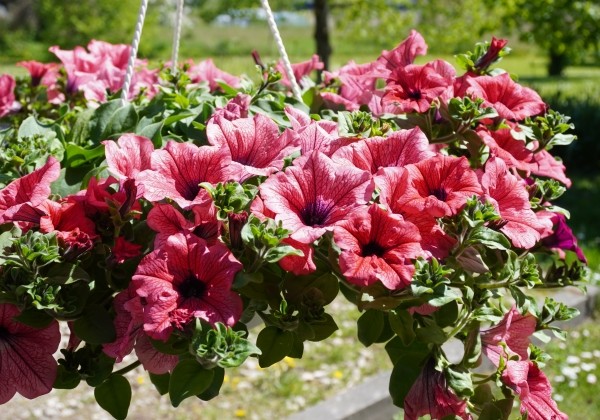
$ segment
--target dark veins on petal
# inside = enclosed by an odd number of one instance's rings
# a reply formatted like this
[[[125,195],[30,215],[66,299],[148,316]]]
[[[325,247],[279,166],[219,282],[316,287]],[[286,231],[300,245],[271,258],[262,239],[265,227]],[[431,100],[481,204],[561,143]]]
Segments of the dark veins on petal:
[[[361,253],[363,257],[372,256],[376,256],[381,257],[385,253],[385,249],[375,241],[371,241],[361,247]]]
[[[201,298],[204,296],[206,289],[206,284],[192,274],[190,273],[177,287],[178,292],[186,299],[191,298]]]
[[[304,224],[308,226],[320,226],[324,225],[329,215],[329,209],[327,205],[320,200],[316,200],[315,202],[309,202],[305,207],[300,210],[300,217]]]

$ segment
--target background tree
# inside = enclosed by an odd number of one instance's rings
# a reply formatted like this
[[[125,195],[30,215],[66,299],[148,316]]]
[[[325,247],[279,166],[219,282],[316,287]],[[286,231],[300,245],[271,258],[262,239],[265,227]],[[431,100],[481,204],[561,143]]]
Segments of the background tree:
[[[600,34],[600,5],[598,0],[575,1],[571,0],[517,0],[512,4],[513,8],[507,8],[504,16],[507,21],[511,21],[522,39],[534,42],[548,55],[548,74],[552,76],[561,76],[568,65],[580,63],[595,53],[596,61],[599,56]]]

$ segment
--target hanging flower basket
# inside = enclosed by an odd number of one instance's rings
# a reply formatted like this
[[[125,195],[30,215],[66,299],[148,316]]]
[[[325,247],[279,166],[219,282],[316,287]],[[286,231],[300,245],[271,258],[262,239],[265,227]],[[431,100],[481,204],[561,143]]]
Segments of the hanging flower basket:
[[[340,293],[360,310],[357,333],[362,344],[384,343],[394,367],[389,388],[395,404],[404,408],[405,416],[508,418],[516,397],[529,419],[566,418],[552,399],[550,383],[542,371],[545,352],[530,343],[530,337],[547,338],[546,330],[560,337],[563,332],[552,323],[576,317],[577,311],[548,298],[538,305],[531,290],[579,284],[583,280],[585,259],[565,221],[565,211],[552,204],[570,184],[563,165],[548,150],[571,142],[569,118],[549,109],[537,93],[490,66],[507,53],[506,41],[495,39],[458,58],[464,74],[442,59],[416,66],[415,57],[426,53],[426,42],[414,31],[399,45],[368,64],[348,64],[335,72],[324,72],[320,85],[305,77],[321,66],[317,59],[293,66],[294,80],[287,76],[283,64],[264,65],[255,54],[260,76],[259,83],[218,70],[211,61],[181,63],[155,68],[134,59],[130,83],[125,82],[130,47],[96,41],[75,50],[51,49],[63,65],[23,62],[30,75],[16,81],[9,75],[0,76],[1,156],[0,231],[0,403],[7,403],[16,393],[33,399],[55,388],[72,389],[82,381],[95,388],[96,402],[116,418],[126,418],[132,392],[125,373],[142,364],[160,395],[167,394],[174,407],[193,395],[207,401],[218,395],[226,368],[236,367],[252,356],[266,368],[286,357],[302,358],[305,341],[326,340],[338,327],[327,307]],[[449,361],[443,345],[453,338],[465,345],[461,361]],[[69,340],[55,360],[60,340],[59,324],[69,325]],[[133,352],[137,362],[116,369],[114,365]],[[247,324],[255,318],[263,322],[249,333]]]

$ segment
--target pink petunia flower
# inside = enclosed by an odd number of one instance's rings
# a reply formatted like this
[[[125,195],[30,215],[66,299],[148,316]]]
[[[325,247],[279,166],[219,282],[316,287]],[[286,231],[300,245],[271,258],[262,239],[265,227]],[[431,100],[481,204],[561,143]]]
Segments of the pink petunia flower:
[[[515,168],[528,174],[531,172],[531,162],[533,158],[533,152],[529,149],[524,141],[515,139],[511,133],[511,129],[506,128],[490,131],[486,128],[480,127],[477,130],[477,134],[490,149],[490,154],[496,156],[504,161],[509,168]]]
[[[432,419],[441,419],[447,416],[457,416],[463,419],[470,419],[471,417],[466,411],[467,406],[466,402],[453,393],[447,383],[443,373],[435,369],[434,359],[429,359],[426,363],[417,379],[406,396],[404,402],[404,415],[406,420],[416,420],[424,415],[430,415]]]
[[[0,75],[0,118],[5,116],[11,113],[19,108],[19,104],[15,101],[15,97],[14,92],[16,84],[15,80],[11,75],[6,74],[4,75]]]
[[[509,238],[515,247],[526,249],[532,248],[541,238],[541,234],[544,230],[549,228],[548,223],[538,218],[531,208],[528,191],[524,182],[508,172],[507,167],[503,160],[496,158],[490,158],[486,164],[484,173],[479,172],[479,176],[484,192],[483,198],[493,204],[502,219],[493,223]]]
[[[303,255],[299,256],[293,255],[287,256],[278,261],[278,264],[283,270],[291,272],[296,275],[307,275],[317,270],[313,259],[314,251],[312,245],[299,242],[289,237],[282,240],[283,244],[291,246],[296,249],[302,251]],[[260,196],[256,196],[251,205],[250,209],[253,215],[257,217],[261,220],[268,218],[274,219],[276,214],[264,207],[264,203]]]
[[[105,154],[109,172],[121,181],[128,179],[135,179],[140,172],[147,169],[151,169],[151,157],[154,147],[150,139],[145,137],[132,134],[123,134],[116,142],[111,140],[106,140],[101,143],[105,145]]]
[[[417,55],[426,55],[428,47],[424,39],[420,33],[415,30],[411,30],[410,35],[391,51],[383,51],[377,61],[379,65],[386,68],[390,72],[400,67],[404,67],[413,63]]]
[[[210,246],[203,240],[191,235],[186,236],[180,233],[170,236],[162,247],[145,256],[140,263],[132,279],[137,294],[144,301],[144,331],[151,337],[158,340],[167,340],[173,329],[181,329],[188,323],[196,318],[200,318],[212,324],[220,322],[232,327],[239,319],[243,308],[242,301],[239,295],[230,290],[235,274],[242,269],[242,264],[237,261],[226,246],[220,243]]]
[[[241,118],[231,121],[224,118],[216,117],[207,124],[207,135],[209,144],[228,150],[231,156],[232,166],[237,171],[237,179],[241,182],[255,175],[266,176],[283,168],[284,158],[290,155],[293,151],[298,149],[298,138],[286,132],[280,135],[278,126],[269,118],[261,114],[257,114],[252,118]]]
[[[448,256],[456,241],[444,232],[437,222],[435,217],[426,212],[407,212],[405,208],[401,205],[402,198],[406,192],[404,178],[405,171],[400,168],[394,167],[389,168],[382,168],[374,177],[375,184],[379,190],[379,199],[382,204],[389,209],[392,213],[402,215],[404,219],[414,224],[419,230],[421,237],[421,248],[435,258],[442,259]]]
[[[189,220],[170,204],[157,203],[150,211],[147,218],[148,226],[156,232],[154,244],[155,249],[163,246],[170,236],[179,233],[192,234],[206,241],[209,246],[214,244],[219,238],[221,233],[222,223],[216,219],[216,208],[212,203],[209,207],[197,206],[192,207],[192,212],[194,217],[194,221]]]
[[[546,105],[535,91],[529,88],[524,87],[513,81],[507,72],[497,76],[486,76],[474,77],[466,76],[463,86],[456,93],[457,96],[469,95],[484,99],[484,106],[488,106],[495,109],[500,117],[512,121],[519,121],[532,116],[542,113],[546,110]]]
[[[536,324],[536,318],[529,314],[523,315],[513,306],[505,315],[503,319],[496,325],[480,332],[483,351],[496,367],[500,365],[500,358],[507,360],[516,355],[522,360],[528,359],[528,351],[530,336],[535,332]]]
[[[481,72],[485,72],[489,67],[492,64],[497,60],[498,60],[499,54],[502,50],[507,44],[509,40],[503,39],[498,39],[492,36],[492,40],[485,54],[478,59],[474,64],[475,70]]]
[[[341,147],[332,156],[332,161],[340,163],[346,161],[351,163],[358,168],[369,171],[374,174],[382,167],[400,167],[411,163],[415,163],[435,155],[428,149],[429,144],[428,140],[419,127],[408,130],[402,130],[394,132],[387,137],[373,137]]]
[[[159,352],[153,347],[149,338],[143,331],[143,307],[141,298],[135,292],[135,287],[131,283],[129,288],[116,295],[113,302],[116,314],[114,321],[116,333],[116,337],[115,341],[103,345],[103,351],[109,356],[115,358],[117,363],[121,362],[126,355],[130,354],[134,348],[136,353],[145,370],[155,374],[163,374],[173,369],[178,362],[178,356],[166,354]]]
[[[218,82],[220,80],[235,88],[239,87],[240,80],[239,78],[217,68],[212,59],[206,59],[194,65],[190,60],[191,65],[187,73],[192,81],[195,83],[207,82],[211,91],[219,89]]]
[[[35,87],[43,83],[44,79],[47,79],[47,75],[53,73],[57,68],[57,63],[42,63],[37,61],[31,60],[33,61],[22,61],[17,63],[16,65],[25,68],[29,72],[31,79],[31,85]]]
[[[124,262],[129,259],[137,257],[141,254],[141,250],[142,246],[128,241],[124,237],[120,236],[116,240],[111,252],[114,259],[117,264],[120,264]]]
[[[382,104],[390,103],[397,107],[399,112],[403,113],[414,112],[424,113],[429,110],[433,102],[442,97],[450,98],[455,75],[455,70],[450,64],[441,60],[437,60],[421,66],[413,64],[397,68],[390,74],[385,89],[385,94],[382,99]]]
[[[565,166],[559,158],[552,155],[546,150],[541,150],[534,154],[532,160],[530,167],[532,173],[536,175],[555,179],[563,183],[566,187],[570,187],[572,184],[571,180],[565,174],[566,169]]]
[[[260,187],[260,193],[265,207],[275,214],[275,220],[283,222],[283,227],[292,231],[291,238],[306,244],[312,243],[326,232],[333,230],[333,226],[350,216],[352,212],[369,201],[373,190],[369,173],[348,165],[337,164],[320,152],[315,151],[294,161],[293,166],[268,178]]]
[[[359,109],[361,105],[365,105],[369,103],[376,88],[377,79],[382,76],[376,70],[376,63],[357,64],[353,61],[350,61],[335,72],[329,72],[325,71],[323,74],[325,82],[329,84],[335,79],[339,79],[341,85],[338,92],[321,92],[320,94],[324,101],[328,105],[342,105],[346,110],[353,111]]]
[[[412,260],[425,255],[419,243],[421,239],[418,228],[410,222],[404,221],[402,217],[388,212],[376,204],[372,204],[368,209],[356,213],[350,218],[338,224],[334,230],[334,239],[336,244],[342,250],[339,260],[340,269],[345,278],[351,283],[361,286],[367,286],[379,281],[387,288],[391,290],[398,290],[407,286],[410,282],[415,270]]]
[[[451,216],[459,212],[462,207],[466,204],[466,200],[474,195],[479,196],[483,193],[476,174],[469,166],[468,160],[464,157],[459,158],[450,156],[437,155],[433,157],[414,164],[410,164],[402,168],[404,173],[399,180],[399,188],[404,189],[404,194],[400,195],[395,206],[402,209],[408,213],[426,212],[435,217]]]
[[[322,70],[324,67],[324,63],[320,61],[318,54],[314,54],[309,60],[298,63],[291,64],[293,73],[297,83],[302,84],[302,79],[308,76],[315,70]],[[281,73],[282,77],[280,81],[284,86],[291,86],[288,76],[282,61],[279,61],[276,66],[276,69]]]
[[[21,313],[15,305],[9,304],[0,304],[0,384],[0,404],[7,403],[17,392],[26,398],[32,399],[50,392],[56,377],[57,369],[57,364],[53,356],[59,345],[61,337],[58,323],[54,320],[46,327],[39,329],[17,322],[13,319]]]
[[[527,413],[527,418],[531,420],[567,420],[568,416],[559,410],[556,403],[552,398],[552,388],[548,379],[535,363],[528,360],[522,361],[508,360],[506,368],[501,375],[501,381],[509,387],[518,395],[521,402],[520,413]]]
[[[152,169],[143,171],[139,174],[137,179],[144,188],[144,198],[153,202],[157,202],[167,198],[174,200],[182,209],[188,209],[195,205],[208,205],[211,201],[210,195],[204,188],[200,187],[200,183],[207,182],[214,184],[232,179],[231,161],[227,149],[209,146],[198,147],[191,143],[179,143],[170,140],[164,149],[155,150],[152,154],[151,161]]]
[[[246,94],[239,92],[235,97],[228,101],[226,105],[223,107],[215,109],[211,118],[212,119],[219,117],[231,121],[241,118],[247,118],[249,113],[250,104],[251,104],[252,97]]]
[[[13,220],[14,215],[24,206],[36,207],[45,201],[51,192],[50,184],[58,178],[60,170],[59,162],[51,155],[44,166],[20,178],[13,181],[0,191],[0,224]]]

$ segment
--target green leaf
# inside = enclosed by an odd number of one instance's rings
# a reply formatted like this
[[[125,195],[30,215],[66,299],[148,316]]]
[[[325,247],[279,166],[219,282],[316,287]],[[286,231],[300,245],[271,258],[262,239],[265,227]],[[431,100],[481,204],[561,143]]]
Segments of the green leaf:
[[[223,368],[217,367],[213,369],[214,374],[212,382],[207,389],[197,395],[198,398],[204,401],[208,401],[218,396],[220,392],[221,387],[223,383],[225,374],[225,370]]]
[[[405,346],[410,345],[416,337],[414,330],[414,320],[411,314],[406,310],[392,310],[388,314],[389,323],[393,331],[400,339]]]
[[[260,367],[264,368],[272,365],[280,361],[291,352],[294,342],[294,334],[290,331],[284,331],[274,326],[268,326],[260,332],[257,338],[256,345],[262,352],[258,359]]]
[[[454,300],[440,307],[437,311],[433,313],[433,316],[436,321],[437,325],[443,328],[449,326],[454,325],[458,318],[459,312],[458,301]]]
[[[83,340],[91,344],[100,344],[113,342],[116,338],[116,334],[112,318],[104,307],[97,304],[92,304],[87,307],[82,317],[73,322],[73,327],[76,335]]]
[[[214,370],[209,370],[205,369],[194,359],[184,359],[177,364],[172,373],[169,383],[169,396],[173,407],[178,407],[184,399],[200,394],[206,390],[212,383],[214,375]]]
[[[328,314],[324,314],[322,319],[314,320],[309,323],[313,333],[312,337],[308,338],[309,341],[321,341],[331,336],[334,332],[338,330],[338,326],[332,316]]]
[[[480,244],[492,249],[507,250],[511,248],[511,244],[507,237],[500,232],[496,231],[484,226],[479,226],[469,235],[469,239],[466,243],[475,245]]]
[[[131,400],[132,393],[130,383],[122,376],[113,374],[103,383],[94,390],[94,395],[96,400],[99,405],[116,419],[125,419],[127,416]]]
[[[89,120],[90,138],[91,142],[95,145],[99,144],[103,140],[111,138],[118,134],[134,131],[138,121],[138,116],[133,105],[129,103],[124,103],[119,99],[115,99],[100,105],[95,111]]]
[[[357,322],[358,328],[358,339],[365,347],[369,347],[371,344],[375,343],[382,333],[384,329],[384,313],[381,311],[373,309],[367,309],[360,317]]]
[[[67,370],[64,365],[59,365],[57,370],[57,374],[52,388],[59,389],[72,389],[76,388],[79,384],[81,380],[80,374],[76,371]]]
[[[66,156],[64,164],[67,168],[75,168],[83,165],[92,161],[97,158],[104,157],[105,149],[103,144],[99,145],[91,149],[86,148],[79,146],[75,144],[68,144],[65,151],[66,152]]]
[[[150,380],[155,387],[157,391],[161,396],[167,394],[169,391],[169,386],[171,374],[168,372],[164,374],[156,374],[148,372]]]
[[[431,343],[439,345],[443,344],[446,340],[446,336],[442,328],[438,325],[432,320],[424,317],[423,323],[426,324],[422,327],[416,329],[416,336],[422,341],[427,343]]]
[[[406,396],[419,376],[429,356],[429,351],[419,351],[421,352],[410,351],[402,354],[394,363],[394,367],[390,377],[389,390],[394,404],[399,407],[403,407]],[[411,347],[419,348],[421,344],[414,345],[419,341],[415,341]]]
[[[39,122],[34,116],[30,116],[23,121],[19,127],[17,135],[20,140],[26,137],[31,137],[37,135],[45,136],[50,133],[56,134],[55,128],[54,124],[49,125],[45,125]]]
[[[15,320],[23,324],[36,328],[42,328],[46,327],[51,324],[54,320],[51,316],[44,311],[33,308],[25,308],[18,316],[14,317]]]
[[[80,280],[88,282],[90,281],[90,277],[88,273],[84,270],[78,266],[73,264],[67,263],[62,263],[53,266],[47,274],[48,278],[47,282],[50,284],[56,284],[67,285],[75,282]]]
[[[455,392],[459,397],[468,397],[474,395],[473,384],[472,379],[469,371],[463,368],[456,366],[449,366],[445,371],[446,375],[446,379],[448,384]]]

